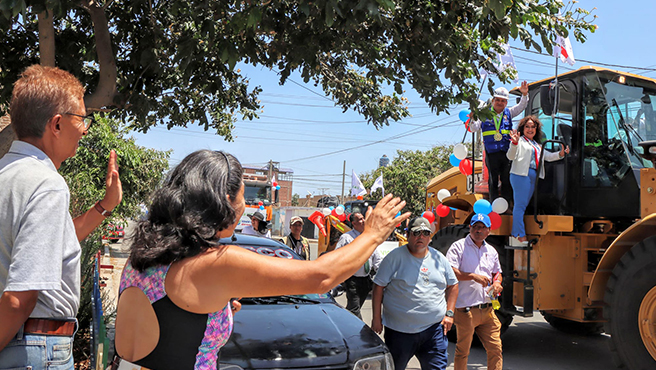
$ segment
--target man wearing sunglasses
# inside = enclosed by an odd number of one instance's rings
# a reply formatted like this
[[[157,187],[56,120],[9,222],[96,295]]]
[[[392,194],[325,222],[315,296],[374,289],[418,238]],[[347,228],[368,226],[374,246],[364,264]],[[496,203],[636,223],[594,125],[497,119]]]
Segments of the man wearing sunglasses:
[[[438,250],[428,247],[431,240],[431,230],[429,220],[418,216],[409,223],[407,232],[408,244],[394,249],[385,256],[375,277],[372,304],[372,329],[380,334],[385,327],[385,342],[391,352],[396,370],[404,370],[412,356],[417,356],[423,370],[446,369],[448,362],[448,343],[446,335],[453,324],[453,318],[458,291],[458,281],[446,258]],[[381,316],[381,303],[383,311]]]
[[[87,114],[84,102],[84,88],[74,76],[57,68],[35,65],[26,69],[14,86],[10,108],[11,124],[18,138],[0,161],[0,267],[0,369],[15,368],[46,369],[56,364],[58,369],[73,369],[74,363],[72,352],[74,334],[77,328],[76,316],[80,302],[80,267],[81,249],[79,243],[99,225],[122,200],[122,190],[116,163],[116,153],[111,152],[107,171],[105,196],[84,214],[73,219],[69,212],[70,193],[64,178],[57,172],[63,161],[75,155],[80,139],[86,135],[93,120]]]
[[[487,370],[502,370],[502,345],[500,337],[501,325],[493,309],[489,295],[498,296],[502,290],[501,267],[496,249],[485,241],[490,232],[491,221],[487,215],[479,213],[473,216],[470,223],[470,235],[453,243],[446,256],[460,282],[459,294],[456,302],[455,321],[458,335],[454,360],[454,370],[466,370],[469,352],[474,333],[477,334],[487,352]]]

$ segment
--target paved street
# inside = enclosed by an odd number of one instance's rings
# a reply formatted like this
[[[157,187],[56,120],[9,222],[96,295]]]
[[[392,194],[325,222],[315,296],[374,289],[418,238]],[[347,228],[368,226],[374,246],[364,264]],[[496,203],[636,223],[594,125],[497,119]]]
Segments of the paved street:
[[[608,351],[608,336],[583,336],[568,334],[555,330],[543,319],[539,312],[535,312],[536,316],[532,318],[515,318],[513,323],[503,337],[504,355],[504,370],[616,370]],[[486,370],[486,353],[480,345],[471,349],[468,365],[468,370]],[[363,319],[367,324],[371,324],[371,302],[368,298],[362,310]],[[449,370],[453,369],[453,356],[455,352],[455,344],[449,343]],[[418,359],[413,358],[406,369],[411,370],[420,370]],[[337,298],[339,304],[346,305],[345,294]]]

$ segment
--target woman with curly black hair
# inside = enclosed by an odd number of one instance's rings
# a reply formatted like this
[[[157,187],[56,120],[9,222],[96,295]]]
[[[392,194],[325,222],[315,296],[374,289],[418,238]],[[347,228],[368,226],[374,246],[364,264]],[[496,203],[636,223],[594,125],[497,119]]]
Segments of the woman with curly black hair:
[[[543,136],[541,121],[536,116],[530,115],[520,120],[517,129],[510,132],[511,144],[506,157],[512,161],[510,173],[510,179],[513,189],[514,202],[513,211],[513,222],[511,235],[523,243],[527,242],[524,220],[524,214],[535,189],[538,167],[542,149],[541,145]],[[553,152],[545,151],[544,156],[545,161],[554,161],[562,159],[569,151],[569,147],[562,147],[560,152]],[[538,174],[541,179],[545,177],[545,171],[543,166]]]
[[[351,244],[310,262],[263,256],[236,246],[220,244],[217,240],[232,236],[245,207],[241,164],[229,153],[201,150],[188,155],[171,173],[162,187],[154,193],[148,219],[140,222],[132,242],[132,251],[122,276],[117,310],[115,344],[118,359],[114,362],[127,361],[149,369],[216,369],[218,351],[229,338],[232,328],[231,297],[257,297],[290,294],[324,293],[353,274],[385,239],[397,224],[406,219],[410,213],[395,217],[406,203],[389,195],[379,202],[375,210],[369,210],[364,232]]]

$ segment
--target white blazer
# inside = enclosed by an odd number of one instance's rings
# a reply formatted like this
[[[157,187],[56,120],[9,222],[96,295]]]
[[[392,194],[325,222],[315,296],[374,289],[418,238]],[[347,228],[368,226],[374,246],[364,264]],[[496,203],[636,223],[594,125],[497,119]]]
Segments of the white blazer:
[[[531,158],[535,156],[535,152],[534,148],[524,136],[521,136],[517,146],[511,142],[509,149],[507,153],[507,158],[512,161],[510,173],[521,176],[528,176],[530,166]],[[544,156],[544,160],[551,162],[556,161],[561,159],[559,152],[555,152],[545,151]],[[544,165],[540,172],[539,176],[542,180],[545,176]],[[538,150],[538,161],[540,154],[540,150]]]

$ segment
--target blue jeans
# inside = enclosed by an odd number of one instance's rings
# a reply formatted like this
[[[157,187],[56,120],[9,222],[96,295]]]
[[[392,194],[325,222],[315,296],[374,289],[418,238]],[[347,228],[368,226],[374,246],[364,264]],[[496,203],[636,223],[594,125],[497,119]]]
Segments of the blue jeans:
[[[18,333],[0,353],[0,370],[12,369],[51,370],[74,370],[73,347],[73,336],[56,336],[36,334],[24,334],[22,326]]]
[[[442,323],[437,323],[418,333],[404,333],[385,327],[385,343],[389,349],[394,361],[395,370],[404,370],[412,356],[416,356],[420,363],[422,370],[445,370],[448,364],[448,341],[443,329]]]
[[[512,236],[517,237],[521,237],[526,236],[524,220],[525,211],[533,194],[535,188],[537,173],[535,169],[530,168],[527,176],[522,176],[510,173],[510,181],[513,188],[514,200],[513,215]]]

